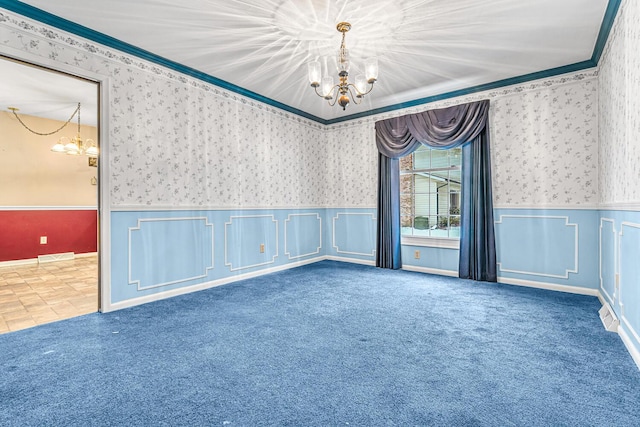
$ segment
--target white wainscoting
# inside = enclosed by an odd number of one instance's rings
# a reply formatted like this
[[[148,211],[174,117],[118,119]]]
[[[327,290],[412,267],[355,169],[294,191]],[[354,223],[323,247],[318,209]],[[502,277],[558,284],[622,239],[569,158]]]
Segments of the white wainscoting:
[[[497,228],[501,225],[505,224],[505,219],[524,222],[523,227],[532,221],[544,220],[549,223],[557,221],[565,221],[561,226],[566,227],[572,227],[574,232],[573,241],[573,265],[567,266],[563,266],[565,271],[561,274],[557,274],[547,271],[537,271],[506,267],[503,259],[505,253],[509,253],[514,254],[519,252],[510,248],[501,248],[502,255],[501,260],[497,263],[498,271],[504,273],[511,273],[552,278],[568,279],[570,273],[578,273],[579,243],[578,223],[569,223],[569,216],[527,215],[499,215],[499,219],[495,223]],[[527,244],[532,244],[529,242],[525,242],[521,239],[511,237],[511,244],[516,245],[521,249]],[[550,239],[556,236],[548,232],[544,234],[540,233],[540,238]],[[547,246],[556,245],[552,241],[547,241]],[[545,245],[540,244],[538,248]],[[503,240],[501,243],[506,244]]]
[[[224,238],[225,256],[225,266],[229,267],[230,271],[237,271],[266,265],[273,264],[279,253],[278,232],[278,220],[271,214],[269,215],[260,215],[230,216],[228,222],[225,222],[225,234]],[[261,239],[257,239],[250,248],[238,244],[233,247],[249,260],[247,264],[233,264],[233,260],[230,259],[229,230],[237,224],[241,223],[245,220],[255,220],[258,219],[264,219],[271,220],[272,233],[269,240],[275,244],[269,244]],[[244,232],[245,236],[255,237],[257,229],[264,231],[270,228],[268,222],[264,222],[258,227],[243,226],[248,229]],[[254,253],[260,244],[265,244],[265,254],[261,256]],[[271,259],[267,259],[270,255]]]
[[[146,290],[190,281],[207,277],[208,271],[214,269],[214,229],[213,224],[208,222],[208,217],[178,217],[176,218],[140,218],[137,222],[137,226],[128,228],[128,283],[137,286],[138,291]],[[210,241],[202,240],[202,245],[207,244],[207,250],[211,250],[211,256],[205,260],[206,265],[198,266],[196,270],[201,270],[202,274],[191,274],[187,276],[159,282],[145,277],[134,277],[134,260],[138,269],[147,272],[167,270],[161,267],[171,263],[173,259],[167,259],[167,253],[160,248],[154,247],[154,234],[152,233],[143,237],[146,241],[145,249],[149,255],[144,256],[139,253],[143,248],[136,248],[133,242],[134,234],[142,233],[145,224],[156,224],[165,223],[170,229],[172,224],[176,224],[180,222],[187,222],[204,223],[203,235],[210,236]],[[200,253],[203,247],[190,247],[193,253]],[[190,245],[180,245],[183,250],[188,249]],[[193,256],[191,260],[197,260],[201,257]],[[166,237],[170,233],[165,233],[162,237]],[[179,234],[182,230],[174,230]],[[150,283],[142,285],[142,281]]]
[[[304,213],[300,214],[289,214],[284,222],[284,245],[285,247],[284,252],[288,259],[297,259],[308,256],[316,255],[320,254],[322,247],[322,219],[318,213]],[[310,218],[312,221],[317,219],[318,225],[318,230],[316,250],[300,254],[292,255],[291,250],[288,244],[288,238],[292,235],[289,231],[290,224],[293,224],[293,218]],[[304,237],[308,238],[315,237],[315,234],[307,232]],[[295,233],[293,234],[298,238],[301,238]],[[296,231],[300,231],[297,228]]]
[[[608,302],[612,307],[615,306],[615,301],[617,297],[616,293],[617,287],[616,285],[618,252],[617,235],[615,227],[615,220],[608,218],[600,218],[599,237],[599,270],[600,290]],[[605,288],[605,279],[603,276],[603,233],[610,233],[605,228],[605,224],[610,224],[613,241],[613,276],[605,278],[613,283],[613,292],[611,293]]]

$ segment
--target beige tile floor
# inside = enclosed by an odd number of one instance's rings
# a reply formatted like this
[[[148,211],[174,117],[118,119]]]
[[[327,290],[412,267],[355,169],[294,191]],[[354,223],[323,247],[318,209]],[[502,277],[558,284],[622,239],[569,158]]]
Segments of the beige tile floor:
[[[80,257],[73,260],[20,266],[0,267],[0,334],[27,328],[41,324],[95,312],[98,307],[98,280],[97,255],[86,257]]]

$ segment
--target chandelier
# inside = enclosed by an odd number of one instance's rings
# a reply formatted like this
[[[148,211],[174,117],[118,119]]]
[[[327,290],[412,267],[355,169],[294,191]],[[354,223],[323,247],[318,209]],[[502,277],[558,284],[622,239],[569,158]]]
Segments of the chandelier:
[[[77,131],[76,135],[70,139],[63,135],[58,141],[50,150],[57,153],[64,153],[70,155],[85,155],[89,157],[98,157],[98,151],[97,144],[92,139],[88,139],[85,141],[81,138],[80,125],[80,111],[81,105],[79,102],[76,109],[72,114],[70,118],[61,126],[57,129],[51,132],[44,133],[35,131],[25,124],[21,118],[17,115],[18,108],[12,107],[8,108],[14,115],[20,124],[31,133],[41,136],[48,136],[59,132],[69,124],[77,114]]]
[[[339,83],[334,85],[333,76],[321,76],[321,65],[319,61],[314,61],[308,64],[308,75],[310,83],[317,95],[327,100],[330,106],[334,106],[337,102],[345,111],[347,105],[352,101],[356,104],[360,104],[365,95],[371,92],[378,76],[378,63],[376,57],[365,60],[365,74],[357,75],[353,84],[348,81],[348,74],[350,65],[349,52],[345,45],[345,38],[346,34],[351,28],[351,24],[347,22],[341,22],[337,24],[337,30],[342,33],[342,40],[337,59],[337,64]]]

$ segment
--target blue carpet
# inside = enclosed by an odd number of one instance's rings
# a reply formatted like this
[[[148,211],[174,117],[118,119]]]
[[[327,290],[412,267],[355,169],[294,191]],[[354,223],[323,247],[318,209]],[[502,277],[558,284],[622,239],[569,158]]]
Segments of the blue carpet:
[[[108,314],[94,314],[0,336],[0,425],[121,426],[143,425],[278,426],[499,426],[520,425],[640,426],[640,374],[617,335],[604,330],[599,320],[597,298],[478,282],[327,261]]]

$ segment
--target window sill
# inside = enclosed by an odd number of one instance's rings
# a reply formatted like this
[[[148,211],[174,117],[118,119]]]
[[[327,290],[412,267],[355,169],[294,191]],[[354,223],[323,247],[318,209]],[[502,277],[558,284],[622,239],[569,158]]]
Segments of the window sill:
[[[446,248],[449,249],[459,249],[460,242],[459,238],[425,237],[402,236],[401,240],[401,244],[404,245],[424,247]]]

